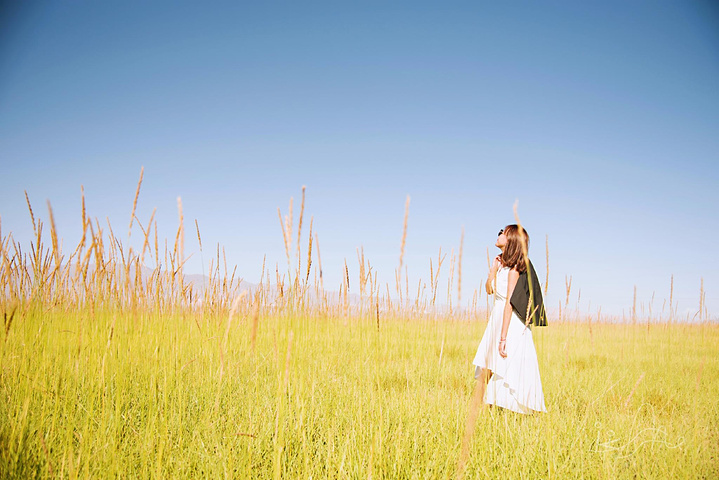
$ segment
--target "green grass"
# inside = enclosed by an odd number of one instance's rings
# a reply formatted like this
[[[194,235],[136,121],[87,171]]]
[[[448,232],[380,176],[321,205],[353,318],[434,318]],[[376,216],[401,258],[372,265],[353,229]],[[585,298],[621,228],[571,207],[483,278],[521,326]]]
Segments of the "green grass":
[[[455,478],[474,382],[472,360],[484,329],[485,321],[383,319],[379,333],[375,320],[282,314],[260,317],[255,352],[251,347],[251,315],[241,314],[233,318],[225,344],[228,317],[55,309],[18,314],[0,344],[0,478],[125,478]],[[558,323],[550,321],[550,327],[534,329],[548,413],[528,416],[485,407],[480,411],[470,446],[466,478],[715,478],[719,476],[719,327],[715,325],[626,325]]]

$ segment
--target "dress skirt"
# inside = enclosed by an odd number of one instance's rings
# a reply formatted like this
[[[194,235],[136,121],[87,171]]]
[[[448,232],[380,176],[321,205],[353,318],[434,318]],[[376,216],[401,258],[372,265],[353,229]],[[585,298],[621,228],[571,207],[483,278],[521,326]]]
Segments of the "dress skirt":
[[[505,299],[497,295],[487,326],[473,362],[475,366],[475,378],[479,378],[483,368],[492,372],[485,394],[485,403],[499,406],[519,413],[526,414],[536,411],[546,412],[536,352],[531,331],[513,311],[508,330],[506,342],[506,359],[499,355],[498,345],[500,340]]]

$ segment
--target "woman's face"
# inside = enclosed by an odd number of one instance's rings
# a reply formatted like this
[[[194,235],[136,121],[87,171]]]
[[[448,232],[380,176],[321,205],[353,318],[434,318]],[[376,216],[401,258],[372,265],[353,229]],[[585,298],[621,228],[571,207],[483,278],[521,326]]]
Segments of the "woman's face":
[[[504,228],[500,230],[496,241],[495,246],[501,249],[505,249],[504,248],[507,244],[507,238],[504,232]]]

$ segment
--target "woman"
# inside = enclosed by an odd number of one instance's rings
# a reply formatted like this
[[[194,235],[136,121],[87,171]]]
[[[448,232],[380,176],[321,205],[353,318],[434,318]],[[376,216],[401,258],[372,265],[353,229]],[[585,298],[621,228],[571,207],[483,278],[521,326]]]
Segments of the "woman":
[[[529,244],[529,238],[525,230],[515,225],[509,225],[500,231],[495,244],[502,252],[495,258],[486,283],[487,295],[494,294],[494,305],[484,334],[473,363],[476,367],[475,378],[486,384],[485,402],[525,414],[534,411],[546,412],[536,352],[530,327],[531,323],[545,324],[540,288],[533,268],[525,255]],[[519,312],[513,308],[513,304],[529,305],[528,312]],[[524,297],[524,303],[515,302],[516,297]],[[522,287],[515,292],[520,277]],[[531,319],[526,324],[522,317]]]

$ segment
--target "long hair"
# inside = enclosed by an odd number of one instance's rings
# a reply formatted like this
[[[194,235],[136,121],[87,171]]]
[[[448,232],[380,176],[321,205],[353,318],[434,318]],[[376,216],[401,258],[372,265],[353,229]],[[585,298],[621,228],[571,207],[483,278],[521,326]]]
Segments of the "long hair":
[[[526,264],[525,251],[528,251],[529,245],[529,236],[525,229],[522,227],[520,232],[520,228],[517,224],[506,225],[503,232],[507,238],[507,243],[500,258],[504,266],[516,269],[520,273],[526,272]]]

